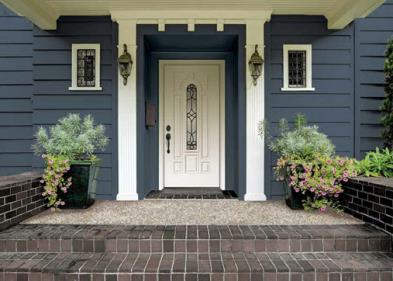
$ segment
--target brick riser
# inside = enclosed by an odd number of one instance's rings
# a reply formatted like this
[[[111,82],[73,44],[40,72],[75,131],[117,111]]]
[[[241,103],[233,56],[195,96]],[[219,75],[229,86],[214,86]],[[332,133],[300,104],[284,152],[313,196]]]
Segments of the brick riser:
[[[205,253],[228,252],[243,252],[247,253],[260,252],[332,252],[336,251],[343,252],[362,252],[391,251],[391,238],[335,239],[326,238],[326,239],[247,239],[239,240],[199,239],[178,240],[146,239],[41,239],[19,240],[8,239],[6,240],[0,240],[0,252],[71,252],[75,253],[82,252],[89,252],[132,253]]]
[[[355,272],[349,271],[347,272],[311,272],[299,273],[295,272],[287,273],[283,272],[275,273],[271,272],[249,273],[241,273],[237,274],[229,273],[228,274],[218,273],[209,274],[205,273],[200,274],[192,273],[187,274],[171,273],[163,273],[159,274],[153,273],[135,273],[131,274],[127,273],[26,273],[14,272],[0,273],[0,280],[12,281],[16,280],[27,281],[277,281],[332,281],[351,280],[389,281],[393,280],[392,272],[388,271]]]
[[[1,280],[12,281],[66,281],[70,280],[83,281],[190,281],[267,281],[271,280],[288,281],[336,281],[346,280],[392,281],[393,254],[374,253],[362,254],[335,253],[327,254],[282,254],[272,253],[252,254],[234,253],[210,255],[191,254],[187,255],[177,254],[154,255],[132,254],[86,254],[0,254],[0,267],[4,272]]]

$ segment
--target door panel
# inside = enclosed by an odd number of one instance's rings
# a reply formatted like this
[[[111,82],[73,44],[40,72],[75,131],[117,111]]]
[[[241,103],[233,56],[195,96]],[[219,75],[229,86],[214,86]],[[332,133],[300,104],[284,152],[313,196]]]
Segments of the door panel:
[[[164,154],[164,187],[220,187],[220,101],[221,69],[220,64],[204,64],[191,62],[187,64],[164,64],[163,69],[163,92],[164,130],[163,134]]]

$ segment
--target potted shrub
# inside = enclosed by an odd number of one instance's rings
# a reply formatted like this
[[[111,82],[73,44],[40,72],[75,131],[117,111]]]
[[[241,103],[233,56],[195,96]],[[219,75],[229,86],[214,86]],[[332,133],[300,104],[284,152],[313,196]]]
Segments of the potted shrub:
[[[356,176],[354,160],[345,157],[333,156],[334,157],[317,155],[314,159],[306,161],[302,159],[293,159],[289,160],[280,158],[275,169],[280,174],[285,173],[285,181],[286,191],[289,195],[286,199],[288,205],[293,209],[303,209],[310,210],[317,209],[321,211],[325,211],[327,207],[340,208],[338,198],[343,191],[342,182],[347,182],[350,177]]]
[[[293,129],[290,129],[288,123],[285,119],[281,120],[279,126],[279,135],[275,138],[271,137],[262,123],[259,133],[266,136],[269,149],[278,155],[277,164],[275,168],[275,172],[278,180],[284,181],[285,199],[288,206],[293,209],[318,209],[323,211],[329,206],[335,207],[336,199],[342,191],[341,184],[342,181],[347,181],[349,176],[356,175],[353,166],[354,160],[334,156],[334,146],[325,134],[319,132],[318,126],[308,126],[304,115],[298,114],[295,120]]]
[[[37,155],[41,155],[45,162],[46,166],[42,182],[45,183],[43,196],[48,199],[48,206],[55,209],[59,207],[76,208],[85,208],[91,205],[94,201],[96,190],[96,180],[99,170],[99,160],[94,153],[98,150],[103,151],[107,145],[109,140],[105,135],[105,128],[101,125],[95,125],[93,118],[89,115],[82,120],[78,114],[70,114],[66,117],[60,119],[56,125],[49,128],[49,133],[47,129],[40,127],[35,135],[36,141],[33,147]]]

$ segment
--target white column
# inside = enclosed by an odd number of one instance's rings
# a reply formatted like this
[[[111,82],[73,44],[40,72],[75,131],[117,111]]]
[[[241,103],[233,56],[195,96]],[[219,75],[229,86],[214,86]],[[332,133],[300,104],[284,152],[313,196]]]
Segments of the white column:
[[[123,84],[123,78],[119,72],[118,79],[118,191],[117,200],[138,200],[137,187],[137,127],[136,118],[137,114],[136,87],[136,51],[137,47],[136,42],[136,20],[118,20],[119,29],[118,44],[118,55],[120,56],[123,52],[123,45],[126,44],[128,51],[131,55],[133,63],[131,74],[128,78],[127,86]]]
[[[247,201],[262,201],[266,200],[264,188],[264,171],[265,167],[264,158],[264,141],[258,134],[258,123],[265,119],[265,95],[264,91],[265,83],[263,71],[257,82],[256,86],[253,85],[253,81],[250,72],[248,64],[249,60],[255,49],[255,45],[258,45],[258,51],[261,56],[264,57],[264,26],[265,20],[250,20],[246,22],[246,55],[246,80],[247,86],[246,97],[246,139],[247,150],[246,153],[246,193],[244,199]]]

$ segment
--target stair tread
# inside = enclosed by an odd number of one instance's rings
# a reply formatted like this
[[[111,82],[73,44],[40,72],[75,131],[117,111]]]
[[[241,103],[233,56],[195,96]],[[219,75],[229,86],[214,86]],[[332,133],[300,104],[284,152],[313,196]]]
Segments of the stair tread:
[[[4,231],[0,232],[0,240],[42,239],[155,239],[174,240],[181,239],[185,240],[194,239],[207,239],[211,240],[218,239],[288,239],[349,238],[356,238],[360,239],[375,238],[383,238],[390,239],[389,235],[369,225],[364,224],[348,225],[279,225],[196,225],[178,225],[174,226],[168,225],[137,225],[133,226],[129,225],[58,225],[20,224]]]
[[[348,272],[381,271],[392,271],[393,265],[393,253],[347,253],[337,252],[335,253],[226,253],[204,254],[123,254],[105,253],[0,253],[0,270],[7,272],[48,272],[77,273],[131,273],[135,274],[148,273],[172,274],[177,273],[231,273],[254,272]]]

